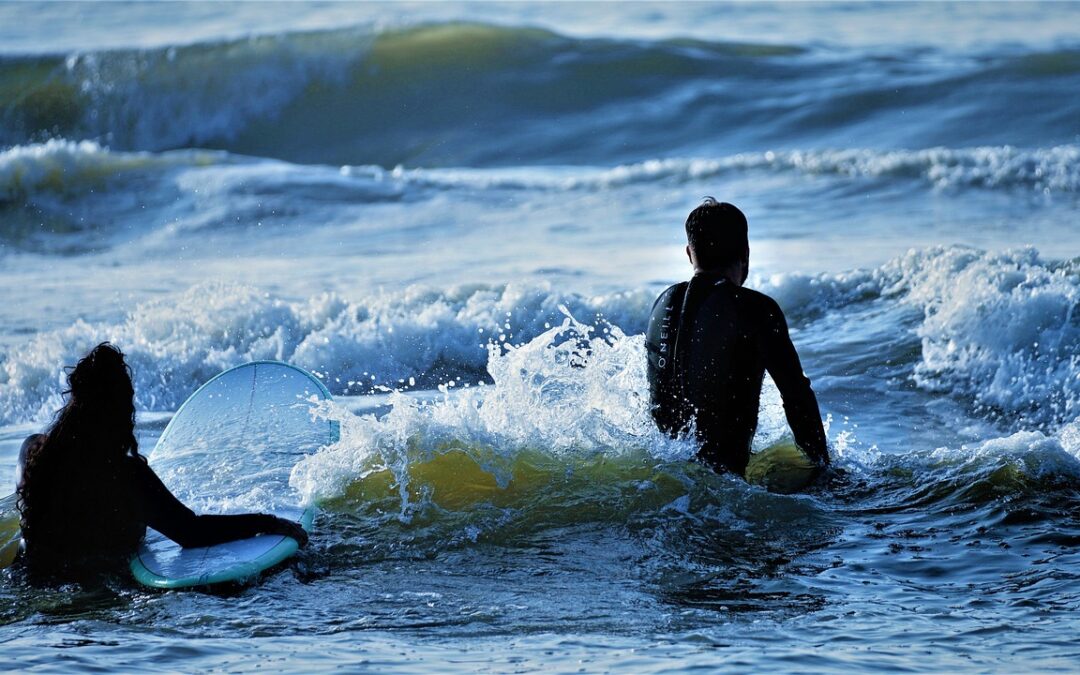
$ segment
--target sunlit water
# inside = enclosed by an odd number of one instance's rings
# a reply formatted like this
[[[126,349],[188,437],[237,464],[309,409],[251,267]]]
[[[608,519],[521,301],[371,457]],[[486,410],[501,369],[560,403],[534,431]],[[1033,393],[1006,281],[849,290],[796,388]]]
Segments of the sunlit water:
[[[258,481],[210,454],[187,467],[150,453],[173,412],[207,378],[249,359],[283,359],[318,374],[337,399],[319,414],[340,423],[341,442],[312,453],[275,457],[288,499],[320,505],[310,547],[256,586],[217,593],[150,592],[121,577],[100,588],[36,588],[9,570],[0,587],[0,635],[9,664],[47,669],[479,671],[862,670],[1074,670],[1077,664],[1080,449],[1080,8],[1071,4],[286,4],[10,4],[0,6],[0,483],[12,485],[17,446],[62,404],[63,367],[105,338],[123,347],[135,372],[141,447],[178,495],[200,510],[264,508]],[[706,193],[737,203],[751,218],[751,285],[779,300],[827,420],[836,473],[803,493],[786,495],[713,474],[693,462],[694,445],[659,435],[647,414],[642,330],[657,291],[688,274],[680,223]],[[756,449],[782,444],[787,433],[777,391],[767,385]]]

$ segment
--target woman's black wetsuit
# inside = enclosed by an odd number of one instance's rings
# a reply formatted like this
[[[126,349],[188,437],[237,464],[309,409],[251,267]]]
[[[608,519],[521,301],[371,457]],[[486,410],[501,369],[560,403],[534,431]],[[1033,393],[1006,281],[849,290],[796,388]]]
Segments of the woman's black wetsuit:
[[[184,547],[208,546],[271,532],[282,533],[282,520],[267,514],[217,515],[197,515],[174,496],[141,456],[125,457],[109,478],[112,486],[131,494],[130,510],[105,514],[97,513],[95,495],[111,487],[102,485],[80,485],[78,494],[69,494],[61,502],[70,506],[52,507],[35,536],[41,541],[26,542],[28,547],[39,551],[45,565],[56,566],[71,556],[92,559],[131,555],[135,550],[125,551],[115,550],[117,540],[131,540],[126,536],[94,536],[80,530],[89,529],[104,533],[114,531],[131,532],[134,527],[137,538],[142,538],[148,525]],[[26,439],[20,453],[19,464],[20,472],[32,447],[44,442],[46,435],[36,434]]]
[[[699,272],[690,280],[665,289],[654,304],[647,334],[648,374],[654,418],[661,429],[672,434],[685,430],[693,418],[701,448],[699,456],[718,470],[729,470],[741,475],[745,472],[756,427],[763,376],[767,369],[782,395],[786,415],[797,444],[813,459],[824,466],[829,460],[818,404],[791,341],[783,313],[775,301],[761,293],[738,286],[720,275]]]

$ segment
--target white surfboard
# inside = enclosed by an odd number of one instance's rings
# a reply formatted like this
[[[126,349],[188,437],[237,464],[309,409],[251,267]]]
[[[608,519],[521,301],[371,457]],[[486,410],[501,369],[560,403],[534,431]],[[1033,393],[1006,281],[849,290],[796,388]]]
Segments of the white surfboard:
[[[331,396],[323,384],[304,370],[281,362],[262,361],[245,364],[224,372],[207,382],[183,404],[166,428],[149,458],[152,467],[173,491],[182,482],[190,494],[180,491],[177,495],[184,502],[212,489],[214,498],[224,501],[256,489],[264,503],[259,509],[299,522],[310,533],[315,512],[314,507],[300,508],[288,488],[288,473],[299,458],[337,440],[338,424],[312,416],[312,407]],[[150,587],[170,589],[226,583],[245,583],[291,556],[299,548],[296,541],[287,536],[267,535],[201,548],[183,548],[150,528],[141,548],[131,561],[131,571],[139,582]]]

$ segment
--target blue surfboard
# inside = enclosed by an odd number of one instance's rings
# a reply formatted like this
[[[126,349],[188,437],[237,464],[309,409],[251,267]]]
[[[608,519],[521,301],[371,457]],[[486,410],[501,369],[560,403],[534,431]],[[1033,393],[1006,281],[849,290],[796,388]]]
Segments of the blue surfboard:
[[[149,457],[150,465],[177,496],[200,512],[198,500],[210,497],[220,504],[256,502],[257,509],[297,521],[310,533],[315,512],[314,507],[303,508],[288,485],[289,472],[299,458],[338,440],[337,423],[313,416],[312,410],[319,402],[332,398],[323,383],[302,369],[281,362],[258,361],[227,370],[207,382],[182,405],[164,431]],[[203,548],[183,548],[151,529],[130,565],[135,579],[146,586],[167,589],[249,582],[295,553],[299,544],[289,536],[265,535]]]

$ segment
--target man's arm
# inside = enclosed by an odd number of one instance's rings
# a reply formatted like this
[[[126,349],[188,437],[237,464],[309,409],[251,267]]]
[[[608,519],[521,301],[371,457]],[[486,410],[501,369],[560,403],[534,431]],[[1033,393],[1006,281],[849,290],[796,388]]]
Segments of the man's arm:
[[[824,466],[830,461],[818,404],[809,379],[804,374],[798,355],[790,338],[786,320],[779,306],[770,299],[764,328],[764,352],[766,368],[780,391],[787,419],[797,444],[811,459]]]

